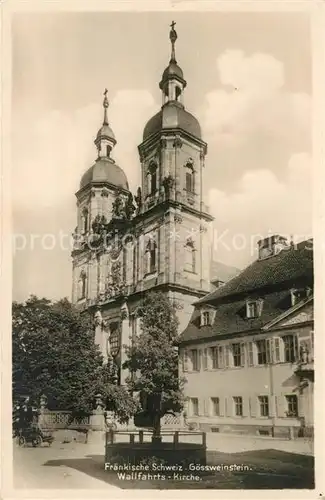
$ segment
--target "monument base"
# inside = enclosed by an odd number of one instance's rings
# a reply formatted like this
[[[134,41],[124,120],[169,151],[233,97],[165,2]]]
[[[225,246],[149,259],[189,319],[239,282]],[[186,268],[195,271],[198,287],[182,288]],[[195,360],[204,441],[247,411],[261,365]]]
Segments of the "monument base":
[[[99,430],[89,430],[87,440],[87,444],[100,445],[105,446],[105,435],[106,435],[105,431]]]

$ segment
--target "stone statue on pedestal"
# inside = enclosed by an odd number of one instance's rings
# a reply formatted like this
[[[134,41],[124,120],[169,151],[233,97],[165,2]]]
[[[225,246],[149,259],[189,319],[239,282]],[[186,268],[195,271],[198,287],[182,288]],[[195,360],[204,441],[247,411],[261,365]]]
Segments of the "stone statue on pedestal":
[[[307,363],[308,361],[308,355],[309,353],[307,347],[305,343],[302,343],[300,347],[300,361],[303,363]]]
[[[95,313],[94,318],[96,327],[97,326],[102,326],[103,322],[103,320],[100,310],[97,310]]]

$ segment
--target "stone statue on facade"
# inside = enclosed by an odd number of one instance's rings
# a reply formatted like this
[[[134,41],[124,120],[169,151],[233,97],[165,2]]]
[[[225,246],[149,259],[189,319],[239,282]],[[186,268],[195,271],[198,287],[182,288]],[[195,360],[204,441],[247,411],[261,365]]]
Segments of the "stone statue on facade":
[[[97,310],[95,313],[94,318],[96,327],[97,326],[102,326],[103,322],[103,320],[100,310]]]
[[[120,220],[125,218],[125,204],[121,194],[118,194],[114,201],[112,205],[112,218],[115,219]]]
[[[137,191],[137,195],[135,197],[135,201],[137,205],[137,216],[140,212],[141,214],[142,204],[142,194],[141,187],[138,187]]]
[[[131,220],[136,210],[136,208],[133,202],[133,196],[131,192],[130,192],[127,199],[125,206],[125,213],[127,220]]]
[[[303,363],[307,363],[308,361],[308,353],[309,355],[308,349],[305,343],[302,343],[300,347],[300,361]]]
[[[162,183],[165,191],[165,195],[167,199],[168,198],[174,185],[174,178],[170,175],[168,175],[168,176],[164,178]]]
[[[124,302],[121,307],[121,316],[122,320],[127,319],[129,316],[129,312],[128,307],[126,302]]]

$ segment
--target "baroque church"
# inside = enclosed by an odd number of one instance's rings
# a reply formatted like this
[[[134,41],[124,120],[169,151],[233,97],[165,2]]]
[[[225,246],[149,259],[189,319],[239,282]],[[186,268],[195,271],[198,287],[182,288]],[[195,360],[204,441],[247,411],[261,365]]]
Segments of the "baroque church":
[[[162,108],[145,124],[142,142],[138,147],[141,170],[141,185],[134,196],[130,191],[127,178],[123,170],[113,159],[116,139],[108,119],[109,103],[105,89],[103,105],[104,118],[95,140],[97,151],[97,160],[82,176],[77,194],[77,225],[74,235],[72,300],[82,310],[87,310],[94,316],[96,325],[95,342],[99,345],[105,360],[113,359],[117,368],[119,383],[123,383],[127,375],[121,368],[124,358],[122,346],[130,343],[139,330],[138,307],[146,291],[164,291],[176,305],[181,332],[187,327],[193,312],[193,303],[236,274],[236,269],[212,261],[211,226],[213,219],[205,202],[203,192],[207,143],[203,140],[199,121],[186,109],[184,95],[187,83],[181,68],[177,63],[175,53],[176,31],[172,22],[170,34],[171,57],[159,84],[162,100]]]

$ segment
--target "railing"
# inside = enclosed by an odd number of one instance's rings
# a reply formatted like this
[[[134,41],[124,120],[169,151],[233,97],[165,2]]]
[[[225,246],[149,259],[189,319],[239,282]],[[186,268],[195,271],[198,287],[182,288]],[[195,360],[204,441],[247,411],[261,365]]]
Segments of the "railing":
[[[111,428],[106,434],[106,445],[114,444],[119,437],[128,436],[128,442],[131,444],[138,443],[142,444],[151,442],[152,432],[144,430],[134,431],[115,431]],[[203,447],[206,447],[206,433],[201,431],[165,431],[161,430],[161,438],[172,437],[172,441],[174,445],[178,445],[180,437],[201,437],[201,443]]]
[[[58,429],[81,428],[88,427],[90,423],[90,417],[84,417],[81,419],[75,419],[71,420],[71,412],[67,411],[45,411],[39,415],[39,423],[43,426],[54,430]]]

